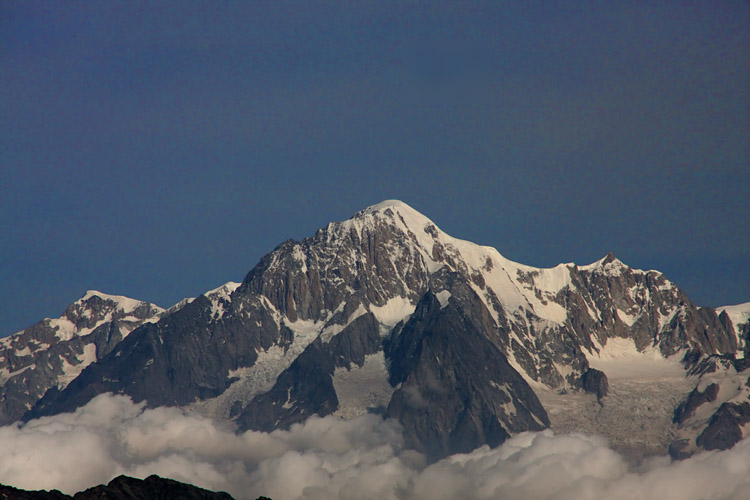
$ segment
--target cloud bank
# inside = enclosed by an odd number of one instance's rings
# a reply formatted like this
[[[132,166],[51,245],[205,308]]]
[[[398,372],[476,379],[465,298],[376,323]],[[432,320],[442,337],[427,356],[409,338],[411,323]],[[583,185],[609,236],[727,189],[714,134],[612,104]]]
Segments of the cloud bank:
[[[672,463],[666,458],[654,459],[634,471],[599,437],[554,434],[549,431],[517,435],[496,449],[480,448],[469,454],[455,455],[427,467],[422,456],[404,448],[398,424],[370,415],[349,421],[315,417],[286,431],[234,433],[230,428],[198,416],[188,416],[174,408],[147,409],[123,396],[101,395],[73,413],[42,418],[20,426],[0,427],[0,483],[27,489],[59,489],[69,494],[105,482],[122,473],[142,478],[154,473],[214,490],[227,491],[238,499],[254,499],[262,494],[278,500],[293,499],[469,499],[662,499],[750,499],[750,438],[738,443],[731,451],[703,453],[685,461]]]

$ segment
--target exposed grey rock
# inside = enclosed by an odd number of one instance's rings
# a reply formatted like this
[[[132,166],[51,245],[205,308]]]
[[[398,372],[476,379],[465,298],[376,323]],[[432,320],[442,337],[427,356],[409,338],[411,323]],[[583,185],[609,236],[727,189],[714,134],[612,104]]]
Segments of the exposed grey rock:
[[[690,445],[690,439],[680,439],[674,441],[669,445],[668,452],[670,456],[673,460],[683,460],[689,458],[693,454],[685,449]]]
[[[43,320],[20,332],[0,340],[0,425],[5,425],[19,419],[48,391],[62,389],[92,362],[105,356],[126,336],[134,329],[145,322],[155,320],[164,310],[150,303],[89,291],[83,298],[70,305],[60,318]]]
[[[750,421],[750,403],[745,402],[740,404],[736,403],[723,403],[715,414],[711,418],[708,425],[698,437],[696,441],[697,444],[707,450],[722,450],[729,449],[742,438],[742,432],[740,427]]]
[[[269,432],[277,428],[286,429],[295,423],[303,421],[313,415],[325,416],[334,412],[339,405],[332,379],[334,364],[320,340],[312,343],[279,377],[271,390],[254,398],[238,417],[237,422],[240,430],[254,429]]]
[[[493,250],[449,237],[418,212],[399,202],[386,202],[358,212],[351,220],[329,224],[301,242],[286,241],[260,260],[240,286],[182,302],[164,313],[158,322],[143,324],[122,341],[115,324],[94,329],[98,359],[68,385],[51,383],[37,388],[19,377],[16,392],[26,391],[42,398],[24,418],[70,411],[103,392],[126,394],[151,406],[186,405],[220,396],[254,366],[260,353],[284,351],[299,357],[280,366],[273,382],[240,399],[228,399],[225,414],[237,418],[240,428],[269,430],[335,411],[339,402],[332,381],[335,369],[363,364],[366,355],[381,351],[381,339],[389,337],[386,351],[392,384],[398,385],[386,413],[403,424],[413,444],[435,457],[485,444],[496,445],[513,433],[547,427],[547,416],[524,378],[561,392],[592,391],[601,399],[607,392],[607,376],[590,368],[586,358],[615,338],[630,338],[639,350],[653,347],[666,356],[685,352],[685,366],[706,372],[722,360],[733,359],[749,332],[736,332],[732,322],[711,309],[697,307],[660,272],[631,269],[611,254],[587,267],[564,263],[552,269],[536,269],[509,261]],[[90,324],[87,316],[70,311],[83,328]],[[5,356],[18,367],[18,349]]]
[[[593,302],[600,315],[599,325],[586,325],[585,331],[592,332],[599,341],[613,337],[633,338],[638,350],[651,346],[658,346],[664,356],[670,356],[688,347],[707,354],[725,354],[735,352],[737,348],[734,332],[725,328],[712,309],[696,307],[681,290],[667,280],[664,275],[656,271],[634,271],[610,254],[597,266],[584,270],[579,270],[582,284],[576,287],[589,303]],[[624,318],[625,313],[635,318],[630,326]],[[664,324],[662,318],[669,320]]]
[[[598,400],[601,401],[603,397],[607,395],[608,391],[608,381],[605,373],[599,370],[590,368],[582,375],[582,388],[585,392],[596,395]]]
[[[695,410],[704,403],[712,402],[716,400],[719,390],[719,386],[714,383],[707,386],[704,391],[699,391],[697,386],[681,404],[675,409],[673,422],[677,424],[682,424],[695,413]]]
[[[692,352],[688,366],[690,374],[698,375],[698,379],[692,392],[675,408],[673,421],[677,426],[676,430],[680,441],[687,439],[688,444],[681,447],[679,456],[683,458],[702,449],[725,449],[732,446],[743,437],[742,427],[750,420],[750,406],[745,407],[745,401],[750,398],[750,377],[746,359],[727,355],[701,355]]]
[[[393,395],[385,416],[398,419],[404,428],[406,438],[411,446],[426,453],[429,460],[436,460],[452,453],[467,452],[483,444],[497,446],[514,433],[529,430],[540,430],[550,425],[547,416],[536,396],[521,375],[512,368],[501,351],[482,327],[481,315],[471,314],[471,306],[484,307],[470,288],[453,283],[450,300],[444,306],[431,291],[425,294],[408,322],[400,328],[389,342],[386,353],[391,365],[391,383],[400,387]]]
[[[154,323],[145,324],[119,343],[114,350],[97,363],[90,366],[62,392],[50,391],[24,418],[28,419],[75,409],[101,393],[110,392],[130,395],[135,402],[146,401],[150,407],[182,405],[221,394],[231,383],[229,372],[243,366],[251,366],[257,357],[256,349],[267,349],[272,345],[289,345],[293,339],[293,333],[286,327],[279,324],[273,312],[268,310],[257,297],[243,297],[229,304],[230,309],[220,319],[214,316],[215,303],[204,296],[200,296],[180,309]]]
[[[333,413],[338,407],[338,400],[333,384],[334,371],[337,366],[347,368],[353,364],[360,366],[364,364],[365,356],[380,351],[381,345],[378,324],[372,312],[357,318],[327,343],[319,339],[309,345],[301,355],[279,377],[271,390],[255,397],[239,416],[237,422],[240,430],[250,429],[268,431],[279,428],[286,429],[294,423],[301,422],[313,415],[323,416]]]

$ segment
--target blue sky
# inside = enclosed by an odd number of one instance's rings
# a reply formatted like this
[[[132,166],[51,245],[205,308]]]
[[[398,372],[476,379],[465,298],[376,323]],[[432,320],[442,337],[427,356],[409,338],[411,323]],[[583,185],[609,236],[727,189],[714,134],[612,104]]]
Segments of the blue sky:
[[[590,263],[611,251],[632,267],[661,270],[701,306],[750,301],[750,245],[748,189],[750,154],[750,3],[737,1],[713,2],[552,2],[0,2],[0,326],[1,337],[47,316],[55,317],[89,288],[169,305],[230,280],[240,281],[262,256],[287,238],[302,239],[331,220],[344,220],[363,207],[390,198],[401,199],[427,215],[449,234],[496,247],[505,257],[542,268],[562,262]]]

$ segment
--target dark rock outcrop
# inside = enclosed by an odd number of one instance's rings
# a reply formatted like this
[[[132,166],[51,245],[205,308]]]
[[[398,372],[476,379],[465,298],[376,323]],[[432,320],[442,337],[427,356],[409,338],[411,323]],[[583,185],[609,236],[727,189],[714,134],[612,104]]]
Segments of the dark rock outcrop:
[[[582,375],[582,388],[585,392],[596,395],[598,400],[601,401],[603,397],[607,395],[608,391],[608,380],[606,374],[598,369],[590,368]]]
[[[168,499],[195,500],[234,500],[231,496],[224,492],[214,492],[174,480],[152,475],[143,480],[125,476],[119,476],[111,481],[106,485],[97,486],[75,494],[73,498],[77,500],[163,500]]]
[[[685,451],[690,445],[690,439],[679,439],[670,443],[668,449],[668,454],[672,460],[683,460],[688,458],[693,455],[691,452]]]
[[[728,449],[742,439],[742,435],[741,426],[750,422],[750,403],[745,402],[740,404],[736,403],[723,403],[709,421],[708,425],[698,437],[696,441],[697,445],[702,447],[707,450],[723,450]]]
[[[697,387],[689,394],[687,398],[676,407],[674,413],[673,422],[677,424],[682,424],[695,413],[695,410],[702,404],[715,401],[719,391],[719,387],[715,382],[706,387],[702,392]]]
[[[471,306],[484,307],[469,287],[457,285],[450,288],[451,296],[444,305],[431,291],[423,297],[409,321],[400,328],[389,343],[386,354],[391,363],[391,384],[401,384],[391,399],[386,416],[401,421],[408,444],[427,454],[428,459],[435,460],[454,453],[467,452],[483,444],[498,446],[513,433],[528,430],[540,430],[549,426],[548,416],[534,393],[520,374],[510,366],[503,353],[490,339],[490,332],[484,331],[476,316],[470,312]]]
[[[8,486],[0,485],[0,498],[10,500],[153,500],[166,500],[170,499],[193,500],[234,500],[229,494],[222,492],[213,492],[185,483],[152,475],[143,480],[125,476],[119,476],[111,481],[106,485],[100,485],[75,494],[71,497],[56,490],[48,491],[27,491]]]
[[[55,391],[63,388],[91,363],[106,356],[125,337],[139,325],[159,317],[164,312],[161,308],[146,302],[89,291],[83,298],[70,305],[60,318],[43,320],[8,338],[0,339],[0,425],[6,425],[19,419],[50,390]]]
[[[85,404],[98,394],[109,392],[130,395],[135,402],[146,401],[150,407],[183,405],[219,395],[231,384],[230,370],[252,365],[257,357],[257,349],[267,349],[273,345],[288,345],[294,339],[291,330],[279,324],[276,318],[257,297],[243,298],[230,304],[238,314],[225,314],[219,318],[214,317],[215,303],[203,295],[157,322],[145,324],[117,345],[115,349],[100,361],[88,367],[62,392],[51,391],[23,418],[28,419],[74,409]]]
[[[73,497],[64,494],[57,490],[46,491],[44,490],[24,490],[0,484],[0,499],[7,500],[71,500]]]
[[[352,364],[362,367],[366,356],[377,352],[382,348],[377,321],[372,313],[367,313],[356,319],[328,342],[319,339],[309,345],[297,359],[279,377],[271,390],[255,397],[236,419],[240,430],[254,429],[269,432],[278,428],[286,429],[295,423],[303,421],[312,415],[324,416],[333,413],[338,407],[338,400],[333,384],[334,368],[349,368]]]

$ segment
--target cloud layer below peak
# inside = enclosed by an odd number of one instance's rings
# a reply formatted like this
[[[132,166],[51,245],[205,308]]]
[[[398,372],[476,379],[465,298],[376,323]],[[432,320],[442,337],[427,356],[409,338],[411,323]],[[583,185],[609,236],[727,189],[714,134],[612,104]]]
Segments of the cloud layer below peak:
[[[654,458],[634,471],[602,438],[579,435],[555,435],[550,431],[520,434],[494,450],[484,447],[463,455],[455,455],[428,466],[421,454],[405,449],[398,424],[370,415],[349,421],[315,417],[286,431],[234,433],[232,429],[174,408],[147,409],[123,396],[101,395],[75,412],[34,420],[22,426],[0,427],[0,483],[27,489],[58,489],[70,494],[107,481],[120,474],[142,477],[156,474],[215,490],[227,491],[239,500],[256,498],[261,495],[282,499],[456,499],[620,499],[750,499],[750,440],[746,439],[728,451],[702,453],[680,463],[664,458]]]

